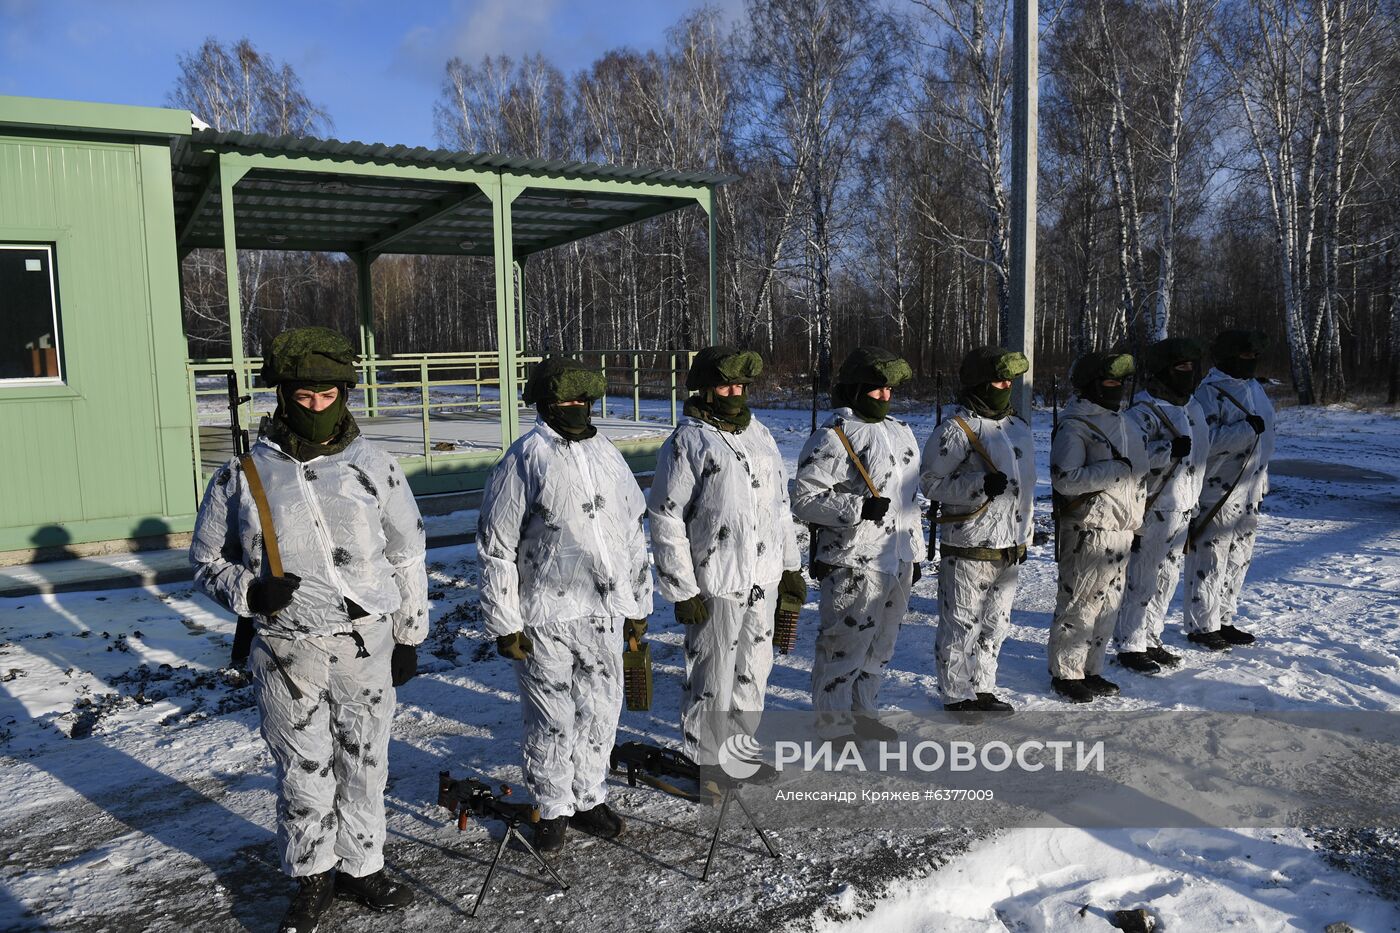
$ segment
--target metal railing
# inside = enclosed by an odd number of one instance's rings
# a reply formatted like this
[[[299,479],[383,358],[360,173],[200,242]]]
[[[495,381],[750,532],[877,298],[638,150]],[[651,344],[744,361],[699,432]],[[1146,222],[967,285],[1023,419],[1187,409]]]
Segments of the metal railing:
[[[452,452],[433,440],[433,415],[464,414],[484,417],[494,413],[494,421],[502,422],[499,359],[494,351],[403,353],[359,360],[360,380],[349,401],[350,410],[361,418],[395,418],[418,412],[422,433],[422,454],[400,459],[420,460],[427,473],[454,472],[489,467],[514,438],[507,437],[503,426],[500,446],[485,451]],[[625,349],[579,351],[568,355],[597,367],[607,381],[609,395],[630,396],[632,422],[676,425],[684,394],[683,378],[696,351],[673,352]],[[201,494],[207,478],[203,468],[201,429],[228,425],[226,375],[237,371],[243,393],[252,396],[242,415],[242,424],[256,431],[256,413],[270,413],[275,406],[275,389],[253,385],[263,360],[249,357],[239,365],[227,357],[187,360],[187,387],[191,409],[193,468]],[[532,368],[543,357],[521,356],[515,358],[517,394],[515,404]],[[666,400],[665,416],[647,418],[643,410],[643,399]],[[609,418],[609,398],[601,399],[599,418]],[[217,398],[226,404],[201,406],[200,400]]]

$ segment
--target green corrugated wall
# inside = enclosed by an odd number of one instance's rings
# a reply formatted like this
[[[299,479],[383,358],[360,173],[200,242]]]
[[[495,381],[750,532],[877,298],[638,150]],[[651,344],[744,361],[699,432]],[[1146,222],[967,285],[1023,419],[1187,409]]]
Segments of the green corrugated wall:
[[[190,418],[184,378],[185,344],[181,329],[169,151],[165,142],[105,142],[0,135],[0,241],[54,243],[66,385],[50,387],[0,387],[0,551],[189,530],[197,503],[190,471]]]

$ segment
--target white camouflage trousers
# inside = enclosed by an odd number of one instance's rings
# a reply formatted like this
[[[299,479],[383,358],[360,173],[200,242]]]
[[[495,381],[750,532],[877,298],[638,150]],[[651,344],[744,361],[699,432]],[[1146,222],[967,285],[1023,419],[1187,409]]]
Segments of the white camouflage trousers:
[[[526,629],[534,648],[525,661],[515,661],[524,714],[524,784],[546,820],[585,811],[605,801],[608,763],[614,744],[623,701],[621,618],[589,617]]]
[[[681,721],[686,753],[700,764],[718,764],[718,751],[726,739],[738,732],[753,735],[763,708],[768,678],[773,665],[773,632],[778,580],[755,587],[746,598],[705,597],[709,618],[702,624],[685,626],[686,677],[683,686]]]
[[[1119,652],[1144,652],[1150,647],[1161,647],[1165,616],[1181,575],[1184,546],[1191,516],[1190,512],[1149,510],[1138,533],[1138,549],[1130,554],[1126,586],[1116,625],[1115,636]]]
[[[1186,585],[1184,605],[1185,624],[1189,632],[1217,632],[1223,624],[1231,624],[1253,552],[1259,515],[1257,506],[1236,507],[1226,504],[1204,529],[1186,559]]]
[[[387,752],[395,700],[389,661],[394,644],[389,619],[382,619],[357,628],[369,657],[357,657],[360,648],[349,635],[290,639],[257,637],[249,658],[261,719],[261,732],[275,760],[278,785],[277,823],[284,871],[295,877],[316,874],[335,868],[359,878],[382,868],[385,833],[384,790],[387,778]],[[269,650],[273,650],[304,697],[295,701]]]
[[[909,602],[913,563],[901,561],[896,575],[844,567],[833,567],[820,584],[820,623],[813,666],[813,706],[819,715],[818,728],[824,734],[848,733],[855,723],[851,713],[873,717],[878,710],[878,695],[885,669],[893,655],[899,630]]]
[[[1072,530],[1067,522],[1061,522],[1057,531],[1059,538],[1058,588],[1055,613],[1049,636],[1049,666],[1052,677],[1074,680],[1101,673],[1108,641],[1113,634],[1122,598],[1133,531]]]
[[[940,691],[944,704],[976,699],[978,692],[993,692],[1000,649],[1009,632],[1012,604],[1019,574],[1019,564],[1013,561],[974,560],[945,553],[940,560],[938,585],[939,616],[935,649]]]

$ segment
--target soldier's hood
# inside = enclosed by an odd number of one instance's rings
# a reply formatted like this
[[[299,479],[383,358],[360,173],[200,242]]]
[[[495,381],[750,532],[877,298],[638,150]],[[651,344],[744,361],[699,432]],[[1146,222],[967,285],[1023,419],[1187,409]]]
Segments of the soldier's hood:
[[[1061,422],[1067,417],[1083,418],[1104,426],[1116,423],[1116,418],[1122,412],[1112,412],[1095,403],[1091,402],[1076,395],[1072,397],[1059,414]]]
[[[1216,383],[1225,383],[1227,387],[1244,387],[1257,380],[1250,378],[1242,379],[1230,375],[1213,366],[1202,379],[1200,385]]]

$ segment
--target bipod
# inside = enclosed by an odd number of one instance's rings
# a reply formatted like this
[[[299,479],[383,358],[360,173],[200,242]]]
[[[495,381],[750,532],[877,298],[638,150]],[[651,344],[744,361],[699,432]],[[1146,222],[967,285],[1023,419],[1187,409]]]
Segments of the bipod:
[[[725,783],[718,818],[711,840],[708,854],[702,876],[702,882],[707,882],[713,859],[716,853],[731,799],[737,803],[767,849],[771,857],[778,859],[780,855],[750,810],[739,795],[737,786]]]
[[[540,865],[545,869],[556,884],[564,891],[568,891],[569,887],[548,863],[533,845],[518,828],[523,820],[513,819],[505,822],[506,831],[501,840],[490,863],[484,881],[469,915],[474,918],[485,897],[498,863],[511,839],[517,839]]]

